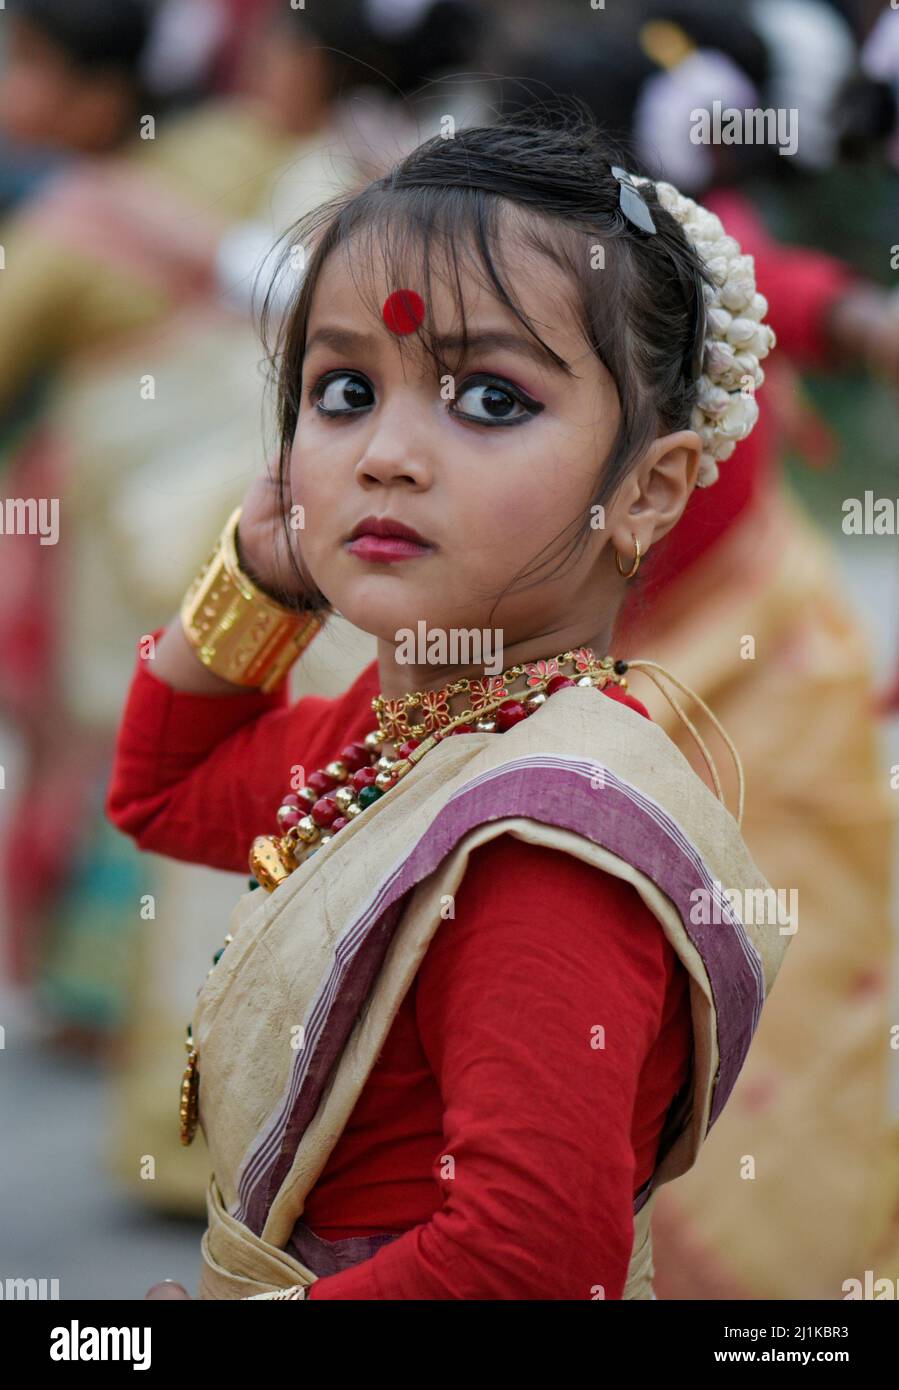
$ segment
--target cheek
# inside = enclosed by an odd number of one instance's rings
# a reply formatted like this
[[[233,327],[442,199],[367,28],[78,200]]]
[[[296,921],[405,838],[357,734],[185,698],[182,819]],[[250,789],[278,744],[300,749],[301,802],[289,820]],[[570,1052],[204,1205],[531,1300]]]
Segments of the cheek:
[[[500,521],[503,536],[519,539],[535,552],[586,511],[596,483],[597,469],[592,450],[586,448],[582,432],[553,431],[516,461],[515,467],[503,474],[498,471],[487,477],[483,469],[480,474],[481,513],[478,517],[478,525],[492,527],[494,535]]]
[[[303,505],[306,509],[320,514],[332,505],[334,499],[341,489],[339,449],[332,441],[315,440],[315,431],[307,429],[297,434],[291,454],[290,477],[292,496],[294,501]]]

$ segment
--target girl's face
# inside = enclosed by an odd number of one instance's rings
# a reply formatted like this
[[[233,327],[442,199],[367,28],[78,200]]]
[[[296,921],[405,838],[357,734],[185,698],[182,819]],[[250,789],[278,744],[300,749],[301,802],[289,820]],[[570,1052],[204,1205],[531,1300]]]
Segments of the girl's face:
[[[386,644],[402,640],[401,629],[492,629],[506,653],[537,637],[539,655],[607,636],[605,618],[623,592],[608,545],[611,530],[598,524],[574,559],[561,566],[559,532],[585,518],[618,427],[620,411],[614,380],[578,331],[571,283],[560,269],[529,247],[507,253],[504,269],[510,289],[543,338],[573,369],[573,376],[551,362],[525,326],[467,269],[462,283],[470,341],[469,353],[452,378],[442,378],[431,358],[408,351],[403,361],[397,336],[363,303],[350,272],[353,240],[340,246],[324,265],[313,297],[303,371],[302,400],[291,458],[292,501],[305,509],[298,547],[311,574],[336,611]],[[404,523],[428,542],[423,552],[394,562],[354,552],[347,542],[358,523],[371,516]],[[427,321],[436,335],[452,340],[460,331],[452,294],[435,274]],[[528,589],[498,596],[521,570],[532,570],[519,582],[531,583],[556,567],[565,572]],[[378,306],[396,289],[416,289],[376,279]],[[622,560],[633,553],[624,542]]]

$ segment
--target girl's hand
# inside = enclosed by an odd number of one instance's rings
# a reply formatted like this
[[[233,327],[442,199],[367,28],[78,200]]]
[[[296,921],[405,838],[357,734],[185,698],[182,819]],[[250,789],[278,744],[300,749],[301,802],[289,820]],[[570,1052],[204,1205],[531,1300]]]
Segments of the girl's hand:
[[[317,606],[319,620],[323,625],[332,610],[328,600],[317,587],[303,564],[299,546],[300,528],[288,530],[281,509],[280,489],[276,473],[270,466],[253,482],[244,499],[236,539],[240,568],[260,589],[298,614],[305,608]],[[203,695],[237,695],[245,693],[245,688],[228,681],[210,670],[198,659],[196,650],[186,637],[179,615],[176,611],[156,647],[154,670],[159,679],[178,691]],[[147,1296],[170,1298],[190,1295],[165,1292]],[[291,549],[300,571],[299,576],[291,560]]]
[[[156,1299],[183,1299],[192,1300],[192,1296],[177,1282],[170,1280],[165,1280],[151,1286],[145,1297],[145,1301]]]
[[[325,596],[319,591],[303,566],[299,542],[301,531],[302,510],[290,504],[289,495],[285,493],[284,504],[291,509],[286,518],[282,513],[282,501],[279,482],[274,465],[269,465],[254,481],[244,498],[237,535],[237,546],[241,567],[250,579],[261,589],[280,602],[297,601],[327,603]],[[298,575],[291,558],[291,547],[296,562],[305,578],[305,583]]]

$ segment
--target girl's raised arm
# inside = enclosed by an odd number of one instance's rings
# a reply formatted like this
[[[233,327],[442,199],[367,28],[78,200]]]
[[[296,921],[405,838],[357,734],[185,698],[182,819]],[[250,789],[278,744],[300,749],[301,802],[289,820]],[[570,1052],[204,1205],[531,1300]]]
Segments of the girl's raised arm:
[[[338,701],[308,696],[290,706],[287,680],[274,671],[265,691],[257,685],[239,684],[204,664],[178,613],[167,627],[140,641],[138,660],[119,733],[106,806],[108,818],[142,848],[187,861],[238,871],[245,869],[253,837],[276,830],[276,813],[282,795],[305,780],[302,769],[328,762],[336,747],[351,742],[361,720],[361,738],[371,724],[370,700],[358,707],[360,683],[378,687],[371,670]],[[265,594],[282,603],[294,602],[302,581],[291,562],[276,471],[270,467],[255,480],[243,502],[227,565],[236,565]],[[222,586],[205,570],[213,591]],[[196,591],[199,606],[205,602],[203,588]],[[315,628],[301,642],[312,640]]]
[[[230,697],[175,688],[161,677],[158,654],[164,645],[160,639],[155,660],[138,659],[118,736],[105,809],[110,820],[142,848],[183,860],[235,871],[246,871],[253,837],[277,830],[276,813],[281,797],[308,772],[328,762],[337,748],[364,736],[372,725],[371,699],[377,692],[377,666],[372,662],[344,694],[336,699],[308,695],[290,705],[287,679],[269,694],[237,688]]]

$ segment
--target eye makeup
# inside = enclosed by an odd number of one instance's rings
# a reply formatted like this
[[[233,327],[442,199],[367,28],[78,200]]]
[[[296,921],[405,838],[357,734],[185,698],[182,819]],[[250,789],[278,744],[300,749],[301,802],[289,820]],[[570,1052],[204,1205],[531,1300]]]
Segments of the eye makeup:
[[[490,428],[523,424],[541,412],[546,407],[515,383],[496,373],[482,371],[467,375],[447,408],[448,413],[455,418]],[[328,419],[344,418],[365,412],[375,404],[374,389],[363,372],[349,369],[335,369],[318,377],[309,389],[306,400]],[[487,394],[481,400],[482,411],[460,409],[458,402],[476,392],[481,387]],[[501,413],[504,399],[519,409],[516,415],[490,414],[491,409]],[[358,398],[355,405],[347,400],[347,394],[354,390]],[[340,380],[346,383],[342,389],[331,390]],[[369,400],[358,399],[360,393],[364,395],[366,391],[371,395]],[[342,396],[344,408],[339,405]]]

